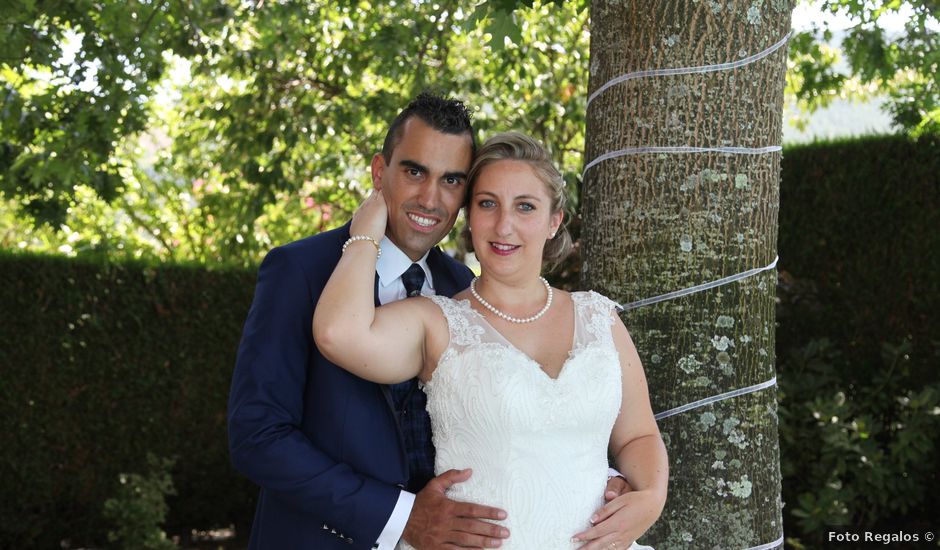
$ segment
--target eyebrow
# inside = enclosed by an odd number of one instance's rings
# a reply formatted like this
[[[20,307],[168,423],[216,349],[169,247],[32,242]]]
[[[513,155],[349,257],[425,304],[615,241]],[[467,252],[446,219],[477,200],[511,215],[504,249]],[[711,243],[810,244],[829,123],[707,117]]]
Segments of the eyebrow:
[[[535,195],[523,194],[524,195],[519,195],[513,198],[513,200],[531,200],[537,202],[542,202],[541,198]],[[474,193],[474,197],[482,195],[486,195],[494,197],[498,197],[494,193],[487,191],[479,191]]]
[[[399,165],[405,167],[421,171],[426,173],[430,170],[425,166],[417,162],[410,160],[404,159],[399,161]],[[466,181],[467,175],[464,171],[452,171],[443,173],[442,178],[455,178]]]
[[[399,165],[405,167],[415,169],[424,172],[429,172],[427,167],[416,162],[411,160],[404,159],[399,162]]]

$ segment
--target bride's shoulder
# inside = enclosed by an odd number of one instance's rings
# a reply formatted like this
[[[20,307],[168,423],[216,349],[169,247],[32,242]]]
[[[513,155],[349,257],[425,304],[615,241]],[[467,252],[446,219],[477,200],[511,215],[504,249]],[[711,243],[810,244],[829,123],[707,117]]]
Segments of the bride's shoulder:
[[[584,291],[576,291],[571,294],[572,298],[576,303],[584,305],[597,307],[603,309],[612,309],[619,310],[620,307],[618,303],[606,296],[593,290],[588,290]]]
[[[467,299],[461,296],[464,293],[459,293],[453,297],[441,295],[433,295],[423,296],[418,299],[424,307],[429,309],[439,316],[443,314],[445,318],[449,319],[460,313],[463,308],[467,307]]]

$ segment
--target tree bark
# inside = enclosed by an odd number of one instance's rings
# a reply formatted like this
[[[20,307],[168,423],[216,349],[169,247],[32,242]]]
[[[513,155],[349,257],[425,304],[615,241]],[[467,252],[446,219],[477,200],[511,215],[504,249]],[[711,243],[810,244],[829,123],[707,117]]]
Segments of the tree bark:
[[[761,154],[696,153],[634,154],[603,161],[585,172],[582,196],[582,287],[595,289],[622,303],[664,294],[770,264],[775,259],[781,154],[773,152]],[[658,421],[671,458],[669,496],[664,514],[642,540],[658,548],[748,548],[777,541],[783,533],[775,386],[700,407]],[[733,70],[632,79],[612,86],[592,101],[587,111],[586,162],[627,147],[763,147],[781,144],[786,46],[763,59]],[[661,412],[712,396],[774,379],[774,315],[776,271],[769,270],[730,284],[625,312],[623,318],[637,345],[647,373],[654,412]],[[768,49],[788,33],[794,0],[725,1],[721,0],[593,0],[589,93],[622,74],[640,70],[700,66],[736,61]]]

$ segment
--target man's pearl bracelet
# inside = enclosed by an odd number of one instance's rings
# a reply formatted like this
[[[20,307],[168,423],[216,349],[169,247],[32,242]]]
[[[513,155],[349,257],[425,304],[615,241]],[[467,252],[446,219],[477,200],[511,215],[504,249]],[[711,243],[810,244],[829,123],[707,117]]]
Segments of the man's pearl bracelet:
[[[342,246],[342,253],[346,253],[345,252],[348,246],[352,243],[356,241],[366,241],[371,242],[375,246],[377,253],[377,258],[381,256],[382,251],[379,244],[376,240],[369,236],[363,235],[354,235],[349,238]]]

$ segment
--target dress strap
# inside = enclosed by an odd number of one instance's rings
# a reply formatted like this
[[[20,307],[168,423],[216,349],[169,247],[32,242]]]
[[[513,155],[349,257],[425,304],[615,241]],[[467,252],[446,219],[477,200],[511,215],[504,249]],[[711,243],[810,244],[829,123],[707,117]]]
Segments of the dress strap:
[[[617,304],[605,296],[593,291],[575,292],[570,295],[575,304],[576,321],[575,347],[582,347],[596,343],[613,345],[613,337],[611,328],[613,324],[611,313],[615,309]]]
[[[440,307],[447,321],[450,340],[448,347],[459,351],[469,346],[481,343],[481,338],[485,331],[484,327],[474,320],[474,313],[465,300],[459,302],[446,296],[432,295],[429,298]]]

